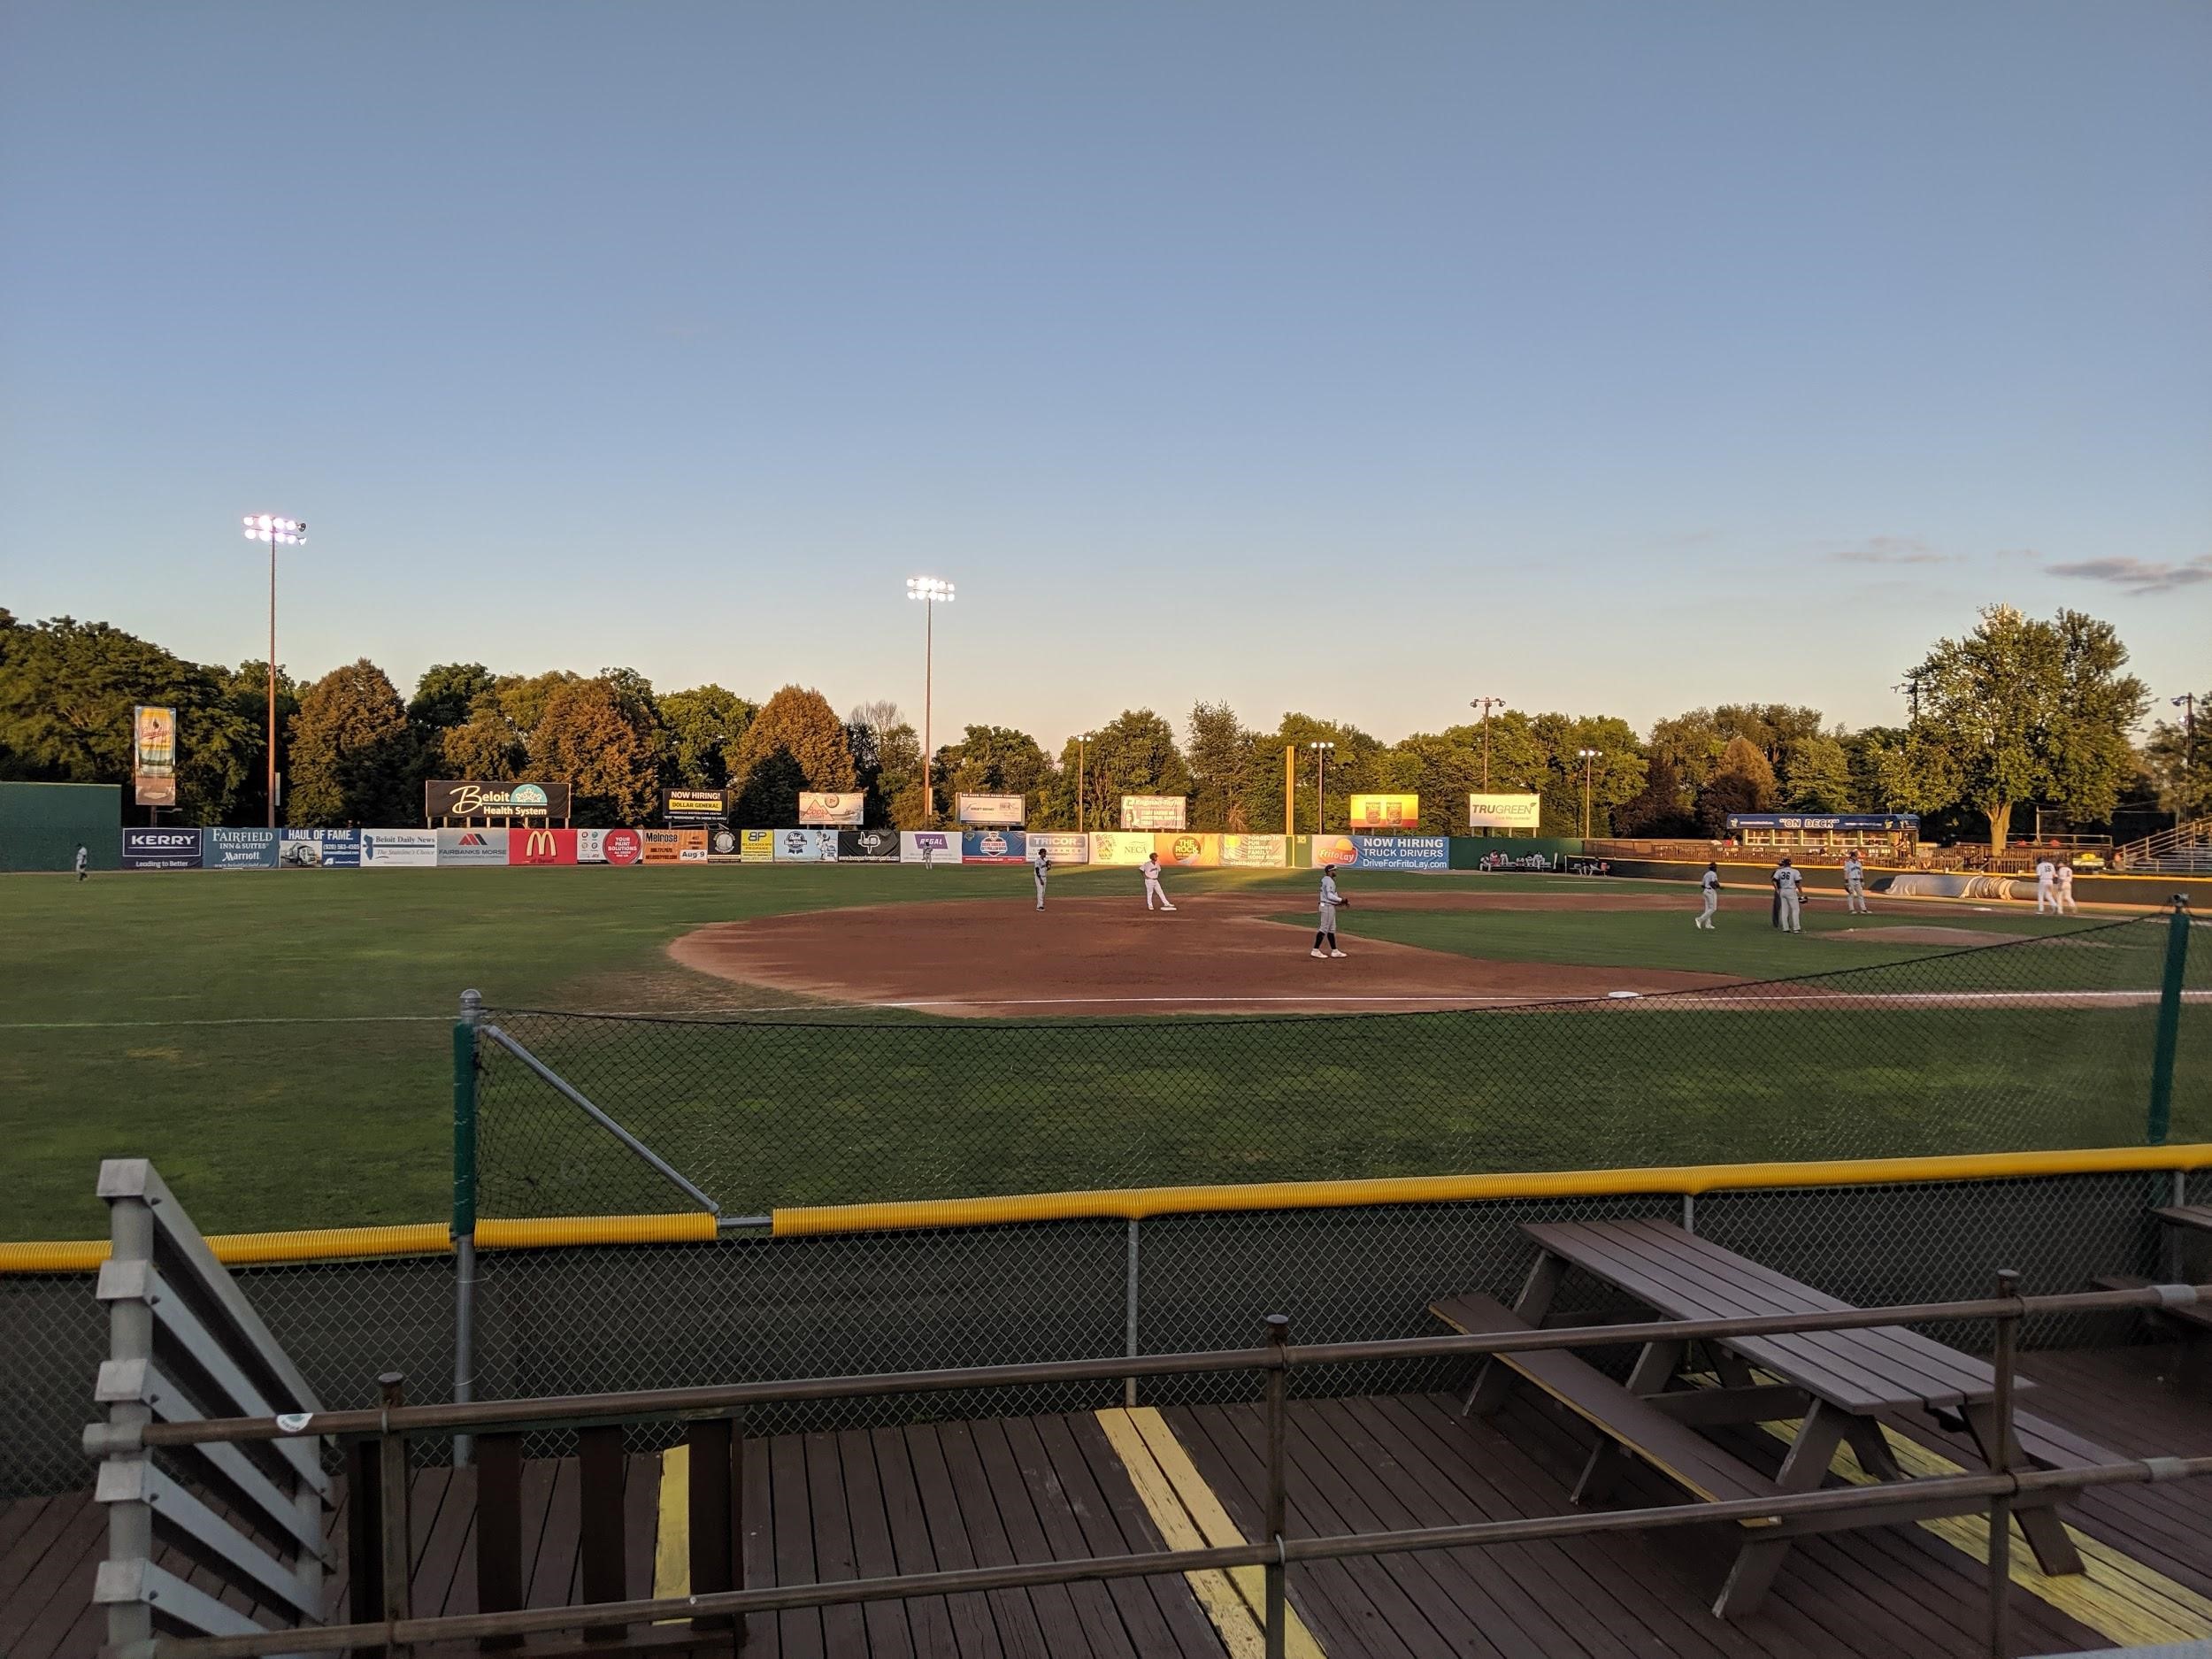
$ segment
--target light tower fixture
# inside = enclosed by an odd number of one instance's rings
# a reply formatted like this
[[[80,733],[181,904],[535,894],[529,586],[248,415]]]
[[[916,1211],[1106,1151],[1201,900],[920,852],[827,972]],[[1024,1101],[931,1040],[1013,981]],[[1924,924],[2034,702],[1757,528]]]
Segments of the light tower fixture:
[[[1488,792],[1490,786],[1490,711],[1493,707],[1503,707],[1504,698],[1485,696],[1471,701],[1469,707],[1480,710],[1483,744],[1482,784],[1484,791]]]
[[[277,802],[276,647],[275,639],[277,550],[279,545],[294,546],[305,542],[306,522],[268,514],[244,515],[244,537],[258,542],[266,541],[270,556],[267,686],[267,826],[273,830],[277,823]]]
[[[951,603],[956,596],[954,582],[932,577],[912,577],[906,581],[909,598],[925,603],[926,632],[925,731],[923,757],[926,817],[933,825],[936,818],[932,775],[933,749],[933,610],[938,603]]]
[[[1316,834],[1324,833],[1325,826],[1325,762],[1327,754],[1334,750],[1335,741],[1325,740],[1312,740],[1306,746],[1315,754],[1317,764],[1317,798]]]
[[[1575,752],[1584,762],[1582,832],[1583,839],[1586,841],[1591,834],[1592,810],[1592,767],[1595,759],[1601,756],[1601,751],[1594,748],[1582,747]]]

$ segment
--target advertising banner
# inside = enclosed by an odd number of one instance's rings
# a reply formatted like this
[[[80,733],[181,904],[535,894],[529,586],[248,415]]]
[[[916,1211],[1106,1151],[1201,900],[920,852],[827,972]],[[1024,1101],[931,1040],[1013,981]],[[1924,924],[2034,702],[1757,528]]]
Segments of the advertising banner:
[[[573,865],[580,862],[576,830],[541,826],[510,830],[507,836],[510,865]]]
[[[365,829],[360,832],[360,864],[364,869],[383,869],[434,867],[438,862],[439,845],[435,830],[411,829]]]
[[[136,804],[142,806],[175,806],[176,714],[173,708],[142,705],[134,708],[133,719],[134,781]]]
[[[525,833],[502,828],[445,828],[435,831],[438,866],[442,867],[470,865],[506,865],[509,862],[510,836]]]
[[[800,825],[810,826],[859,826],[863,820],[865,795],[856,793],[801,792],[798,798]]]
[[[1349,827],[1355,831],[1388,828],[1414,827],[1419,819],[1417,794],[1354,794],[1349,798]]]
[[[725,820],[733,803],[731,791],[724,789],[672,789],[663,790],[662,809],[664,819],[670,826],[705,825]]]
[[[526,781],[488,782],[435,780],[426,783],[426,815],[429,818],[503,818],[541,820],[566,819],[570,815],[570,785]]]
[[[838,831],[836,837],[836,857],[839,862],[897,862],[901,856],[901,840],[897,831],[879,829],[848,830]]]
[[[1187,827],[1187,797],[1124,795],[1121,799],[1121,828],[1125,831],[1181,831]]]
[[[203,868],[233,870],[275,870],[278,866],[278,831],[267,828],[235,828],[211,827],[202,832]]]
[[[930,864],[940,863],[958,863],[961,859],[961,837],[956,832],[926,830],[901,832],[901,857],[902,863]]]
[[[126,829],[122,831],[121,864],[124,869],[150,870],[201,869],[202,865],[202,832],[198,829]]]
[[[637,831],[641,847],[641,862],[647,864],[688,863],[705,863],[709,857],[707,831],[696,828],[664,828]]]
[[[1006,827],[1019,826],[1025,818],[1025,797],[1019,795],[979,795],[960,794],[956,796],[956,818],[961,825]]]
[[[360,840],[358,832],[351,829],[283,829],[280,834],[278,853],[280,864],[292,868],[357,868],[360,862]]]
[[[1217,834],[1188,833],[1163,833],[1153,836],[1153,850],[1162,864],[1194,867],[1213,867],[1220,864],[1220,838]]]
[[[1026,837],[1020,831],[991,830],[964,832],[961,837],[961,861],[964,864],[998,864],[1024,862],[1026,856]]]
[[[1134,866],[1141,864],[1153,852],[1154,840],[1152,833],[1139,832],[1095,832],[1091,834],[1090,862],[1094,864]]]
[[[1318,869],[1330,864],[1340,866],[1356,866],[1362,861],[1357,840],[1352,836],[1334,834],[1317,834],[1308,838],[1300,838],[1309,842],[1310,868]]]
[[[810,828],[791,828],[775,831],[773,858],[775,862],[820,862],[823,856],[821,830]]]
[[[1811,815],[1766,813],[1728,814],[1725,824],[1730,830],[1762,828],[1811,832],[1868,832],[1882,833],[1916,833],[1919,821],[1916,814],[1852,814]]]
[[[1449,844],[1447,836],[1355,836],[1357,867],[1371,870],[1422,872],[1444,871],[1449,868]]]
[[[1026,833],[1025,849],[1027,858],[1033,860],[1041,846],[1052,865],[1083,864],[1089,863],[1089,836],[1079,833],[1044,833],[1031,831]]]
[[[709,832],[700,828],[684,828],[676,831],[679,862],[702,864],[709,862],[710,844]]]
[[[775,856],[776,831],[766,829],[745,829],[739,832],[739,856],[743,863],[770,863]]]
[[[1532,833],[1540,827],[1540,796],[1534,794],[1470,794],[1469,800],[1470,828],[1486,829],[1525,830]]]
[[[708,846],[710,853],[719,856],[735,856],[739,851],[738,833],[725,824],[708,827]]]
[[[577,831],[577,863],[625,866],[634,865],[641,860],[642,844],[639,831],[630,828],[584,829]]]
[[[1280,868],[1288,864],[1289,838],[1278,835],[1225,834],[1222,837],[1219,861],[1223,866]]]

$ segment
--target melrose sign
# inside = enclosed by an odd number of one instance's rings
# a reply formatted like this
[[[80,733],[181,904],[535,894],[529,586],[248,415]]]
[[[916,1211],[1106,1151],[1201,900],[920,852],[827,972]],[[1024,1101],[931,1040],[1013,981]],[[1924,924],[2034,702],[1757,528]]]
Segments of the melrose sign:
[[[570,815],[570,786],[565,783],[541,783],[527,781],[488,782],[435,780],[426,784],[426,817],[432,820],[451,818],[488,818],[545,821],[555,819],[565,820]]]

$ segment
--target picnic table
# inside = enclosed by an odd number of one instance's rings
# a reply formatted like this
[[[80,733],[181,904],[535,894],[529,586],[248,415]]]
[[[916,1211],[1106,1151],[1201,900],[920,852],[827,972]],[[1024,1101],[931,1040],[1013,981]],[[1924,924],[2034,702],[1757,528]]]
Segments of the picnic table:
[[[1573,1490],[1576,1502],[1600,1500],[1632,1460],[1643,1460],[1705,1502],[1803,1492],[1820,1487],[1840,1446],[1850,1445],[1863,1471],[1881,1483],[1906,1479],[1882,1430],[1881,1414],[1917,1412],[1970,1432],[1990,1469],[1998,1468],[1994,1372],[1987,1363],[1899,1325],[1719,1340],[1702,1343],[1713,1380],[1688,1376],[1692,1343],[1665,1339],[1643,1345],[1624,1386],[1561,1349],[1495,1356],[1485,1363],[1467,1398],[1466,1409],[1486,1417],[1500,1408],[1517,1381],[1532,1381],[1599,1429],[1601,1437]],[[1488,1332],[1540,1327],[1571,1269],[1605,1281],[1669,1321],[1847,1311],[1851,1305],[1663,1220],[1525,1224],[1540,1254],[1512,1310],[1480,1295],[1448,1298],[1432,1310],[1457,1329]],[[1771,1583],[1795,1537],[1809,1532],[1894,1524],[1981,1508],[1972,1501],[1931,1499],[1926,1506],[1827,1514],[1748,1525],[1713,1610],[1724,1617],[1749,1613]],[[2104,1461],[2106,1454],[2054,1425],[2016,1412],[2012,1465],[2069,1466]],[[1793,1421],[1798,1425],[1778,1474],[1769,1479],[1699,1432],[1709,1428]],[[2045,1572],[2080,1572],[2083,1563],[2050,1499],[2024,1499],[2015,1513]]]

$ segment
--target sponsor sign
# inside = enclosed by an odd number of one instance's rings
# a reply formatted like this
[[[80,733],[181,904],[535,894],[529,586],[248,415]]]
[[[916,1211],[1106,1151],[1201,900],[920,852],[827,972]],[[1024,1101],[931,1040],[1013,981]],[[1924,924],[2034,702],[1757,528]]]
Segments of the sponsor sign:
[[[1537,831],[1540,826],[1540,796],[1534,794],[1470,794],[1469,800],[1469,818],[1471,828]]]
[[[1031,831],[1026,833],[1025,853],[1028,859],[1033,861],[1040,848],[1043,848],[1049,863],[1054,865],[1088,864],[1089,860],[1089,836],[1079,833],[1044,833]]]
[[[767,863],[772,861],[775,855],[776,831],[764,829],[746,829],[739,832],[739,856],[743,863]]]
[[[234,870],[273,870],[278,868],[278,833],[274,829],[210,827],[202,833],[203,868]]]
[[[858,826],[864,819],[864,795],[858,793],[802,792],[798,798],[800,825],[813,826]]]
[[[526,781],[488,782],[435,780],[426,783],[426,815],[430,818],[504,818],[544,820],[570,817],[570,785]]]
[[[724,820],[733,803],[729,791],[723,789],[667,789],[663,792],[662,805],[664,820],[670,826],[704,825]]]
[[[1387,828],[1413,827],[1419,822],[1418,795],[1415,794],[1354,794],[1349,798],[1349,827],[1355,831]]]
[[[294,868],[352,868],[360,865],[360,833],[351,829],[286,829],[280,832],[278,850],[280,865]]]
[[[198,869],[202,867],[202,831],[196,828],[127,828],[122,831],[121,863],[124,869],[165,870]]]
[[[810,828],[792,828],[775,831],[773,857],[775,862],[820,862],[823,856],[821,830]]]
[[[956,795],[956,818],[963,826],[1011,827],[1021,826],[1025,817],[1025,797],[1019,795],[979,795],[960,794]]]
[[[510,860],[510,838],[526,833],[502,828],[446,828],[435,831],[439,867],[470,865],[506,865]]]
[[[1121,866],[1134,866],[1141,864],[1153,852],[1154,838],[1151,833],[1140,832],[1094,832],[1091,836],[1091,864]]]
[[[1288,863],[1288,838],[1278,835],[1225,834],[1221,837],[1220,864],[1233,867],[1285,867]]]
[[[687,863],[705,863],[708,859],[708,832],[698,828],[664,828],[637,831],[641,843],[641,862],[647,864]]]
[[[1121,799],[1121,828],[1125,831],[1181,831],[1187,827],[1187,797],[1124,795]]]
[[[718,856],[735,856],[739,850],[738,833],[725,824],[710,827],[708,831],[710,853]]]
[[[616,866],[634,865],[640,862],[643,849],[639,831],[629,828],[587,829],[576,831],[578,864],[599,864]]]
[[[960,838],[960,857],[962,863],[1001,864],[1025,862],[1026,856],[1025,835],[1020,831],[988,830],[964,832]]]
[[[139,705],[133,711],[133,762],[135,803],[142,806],[173,806],[176,802],[176,720],[173,708]]]
[[[365,829],[360,832],[360,866],[379,869],[432,867],[437,864],[439,847],[436,831],[425,829]]]
[[[1153,850],[1162,864],[1197,867],[1211,867],[1220,864],[1220,837],[1216,834],[1161,833],[1153,837]]]
[[[1760,828],[1817,832],[1852,831],[1892,833],[1917,833],[1919,819],[1916,814],[1875,815],[1871,814],[1800,815],[1794,814],[1753,813],[1727,815],[1726,822],[1728,829]]]
[[[836,859],[840,862],[897,862],[901,856],[901,838],[897,831],[879,829],[840,830],[836,836]]]
[[[508,833],[509,863],[512,865],[575,865],[579,860],[576,830],[539,826],[511,830]]]
[[[1390,871],[1444,871],[1449,867],[1449,847],[1447,836],[1354,836],[1356,852],[1356,864],[1362,869]]]
[[[962,856],[960,833],[949,831],[924,830],[901,832],[901,862],[915,864],[959,863]]]
[[[1358,840],[1349,835],[1317,834],[1310,838],[1310,867],[1317,869],[1331,864],[1340,866],[1356,866],[1362,862]]]

